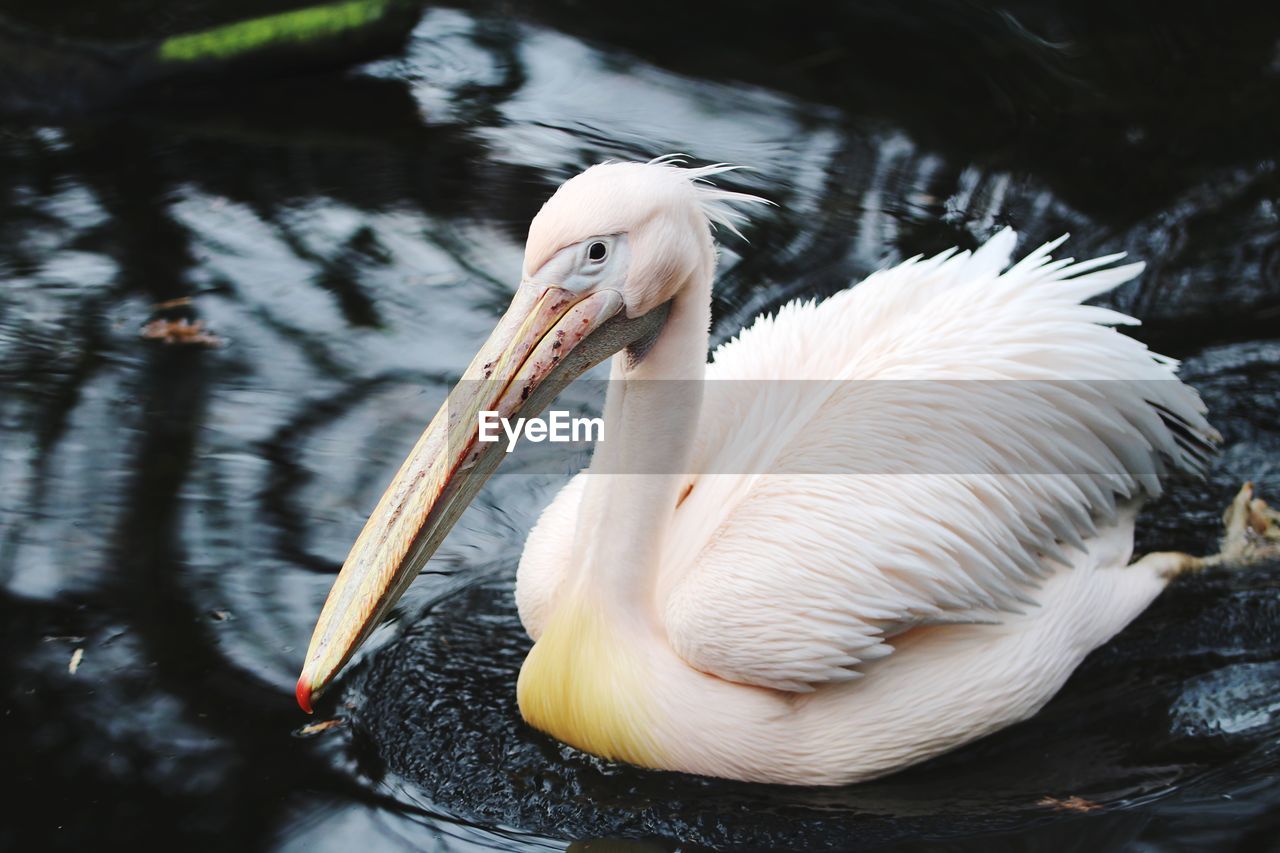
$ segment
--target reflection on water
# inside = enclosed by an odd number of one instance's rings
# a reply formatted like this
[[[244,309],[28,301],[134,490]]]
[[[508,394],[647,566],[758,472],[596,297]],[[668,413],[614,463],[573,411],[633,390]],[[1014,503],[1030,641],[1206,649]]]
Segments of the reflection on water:
[[[1208,483],[1180,490],[1152,512],[1139,547],[1209,549],[1221,507],[1243,478],[1279,493],[1280,356],[1272,328],[1280,303],[1280,180],[1261,118],[1280,97],[1276,21],[1106,18],[1090,4],[1060,12],[1045,4],[998,15],[961,3],[931,2],[932,16],[905,18],[884,3],[813,15],[813,44],[765,11],[699,9],[665,29],[548,1],[515,20],[507,9],[430,9],[402,53],[354,71],[275,79],[206,97],[0,124],[0,590],[5,748],[14,789],[0,843],[78,845],[156,837],[305,849],[528,846],[604,837],[715,845],[892,844],[916,837],[975,837],[981,848],[1266,839],[1280,821],[1275,660],[1280,659],[1275,567],[1184,582],[1085,668],[1038,720],[904,776],[846,791],[777,791],[612,768],[568,751],[516,724],[512,680],[525,646],[508,594],[524,533],[566,474],[505,472],[490,483],[346,681],[319,709],[344,724],[306,737],[290,692],[311,626],[347,546],[408,446],[503,308],[517,278],[525,225],[554,185],[591,162],[678,152],[753,166],[728,182],[778,201],[740,240],[727,240],[714,311],[717,340],[790,297],[827,295],[883,263],[978,240],[1011,223],[1029,246],[1070,230],[1076,256],[1126,249],[1151,263],[1145,277],[1113,298],[1148,323],[1138,334],[1179,358],[1210,404],[1228,445]],[[195,2],[157,24],[142,3],[122,5],[123,21],[168,32],[208,22],[213,11]],[[167,345],[139,334],[152,321],[199,321],[211,339]],[[1083,813],[1053,803],[1076,796],[1108,806]]]

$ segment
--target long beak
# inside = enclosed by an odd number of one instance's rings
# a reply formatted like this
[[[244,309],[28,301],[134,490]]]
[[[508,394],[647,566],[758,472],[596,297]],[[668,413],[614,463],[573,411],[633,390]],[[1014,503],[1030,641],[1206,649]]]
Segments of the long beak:
[[[499,444],[478,442],[480,412],[493,411],[506,418],[536,415],[572,380],[594,364],[641,338],[656,334],[666,316],[666,306],[634,319],[626,319],[621,296],[613,289],[580,296],[563,289],[526,282],[519,288],[508,310],[421,436],[378,503],[350,551],[324,605],[311,640],[296,691],[299,706],[310,714],[313,698],[327,686],[416,576],[504,456]]]

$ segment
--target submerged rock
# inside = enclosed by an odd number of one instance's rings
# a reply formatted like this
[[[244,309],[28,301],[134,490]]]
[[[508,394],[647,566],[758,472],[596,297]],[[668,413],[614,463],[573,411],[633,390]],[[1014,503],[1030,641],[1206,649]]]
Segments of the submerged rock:
[[[1190,678],[1183,685],[1182,690],[1171,709],[1171,724],[1175,735],[1196,738],[1217,736],[1258,738],[1272,733],[1280,726],[1280,660],[1267,662],[1235,664]]]

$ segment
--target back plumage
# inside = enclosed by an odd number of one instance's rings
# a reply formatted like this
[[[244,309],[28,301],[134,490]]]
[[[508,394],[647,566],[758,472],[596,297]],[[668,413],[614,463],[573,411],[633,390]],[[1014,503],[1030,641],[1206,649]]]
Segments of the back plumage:
[[[918,626],[999,620],[1001,614],[1036,605],[1037,582],[1069,565],[1063,548],[1076,548],[1143,498],[1157,495],[1174,471],[1198,475],[1216,438],[1197,393],[1176,378],[1176,363],[1113,328],[1136,321],[1106,308],[1081,303],[1137,276],[1143,265],[1113,266],[1119,254],[1078,263],[1050,259],[1061,238],[1008,265],[1017,236],[1006,228],[977,250],[906,261],[822,302],[792,302],[718,349],[710,369],[689,488],[673,517],[658,590],[671,645],[691,666],[730,680],[795,692],[855,677],[892,651],[891,638]],[[748,631],[755,642],[737,642]]]

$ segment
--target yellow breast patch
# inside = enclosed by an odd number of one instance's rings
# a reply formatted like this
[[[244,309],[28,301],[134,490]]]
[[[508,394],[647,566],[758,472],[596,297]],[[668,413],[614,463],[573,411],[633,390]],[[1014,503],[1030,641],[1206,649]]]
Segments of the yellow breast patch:
[[[654,735],[651,695],[643,655],[611,630],[598,610],[579,600],[568,600],[559,605],[521,667],[516,693],[523,718],[531,725],[578,749],[609,759],[654,768],[664,766]]]

